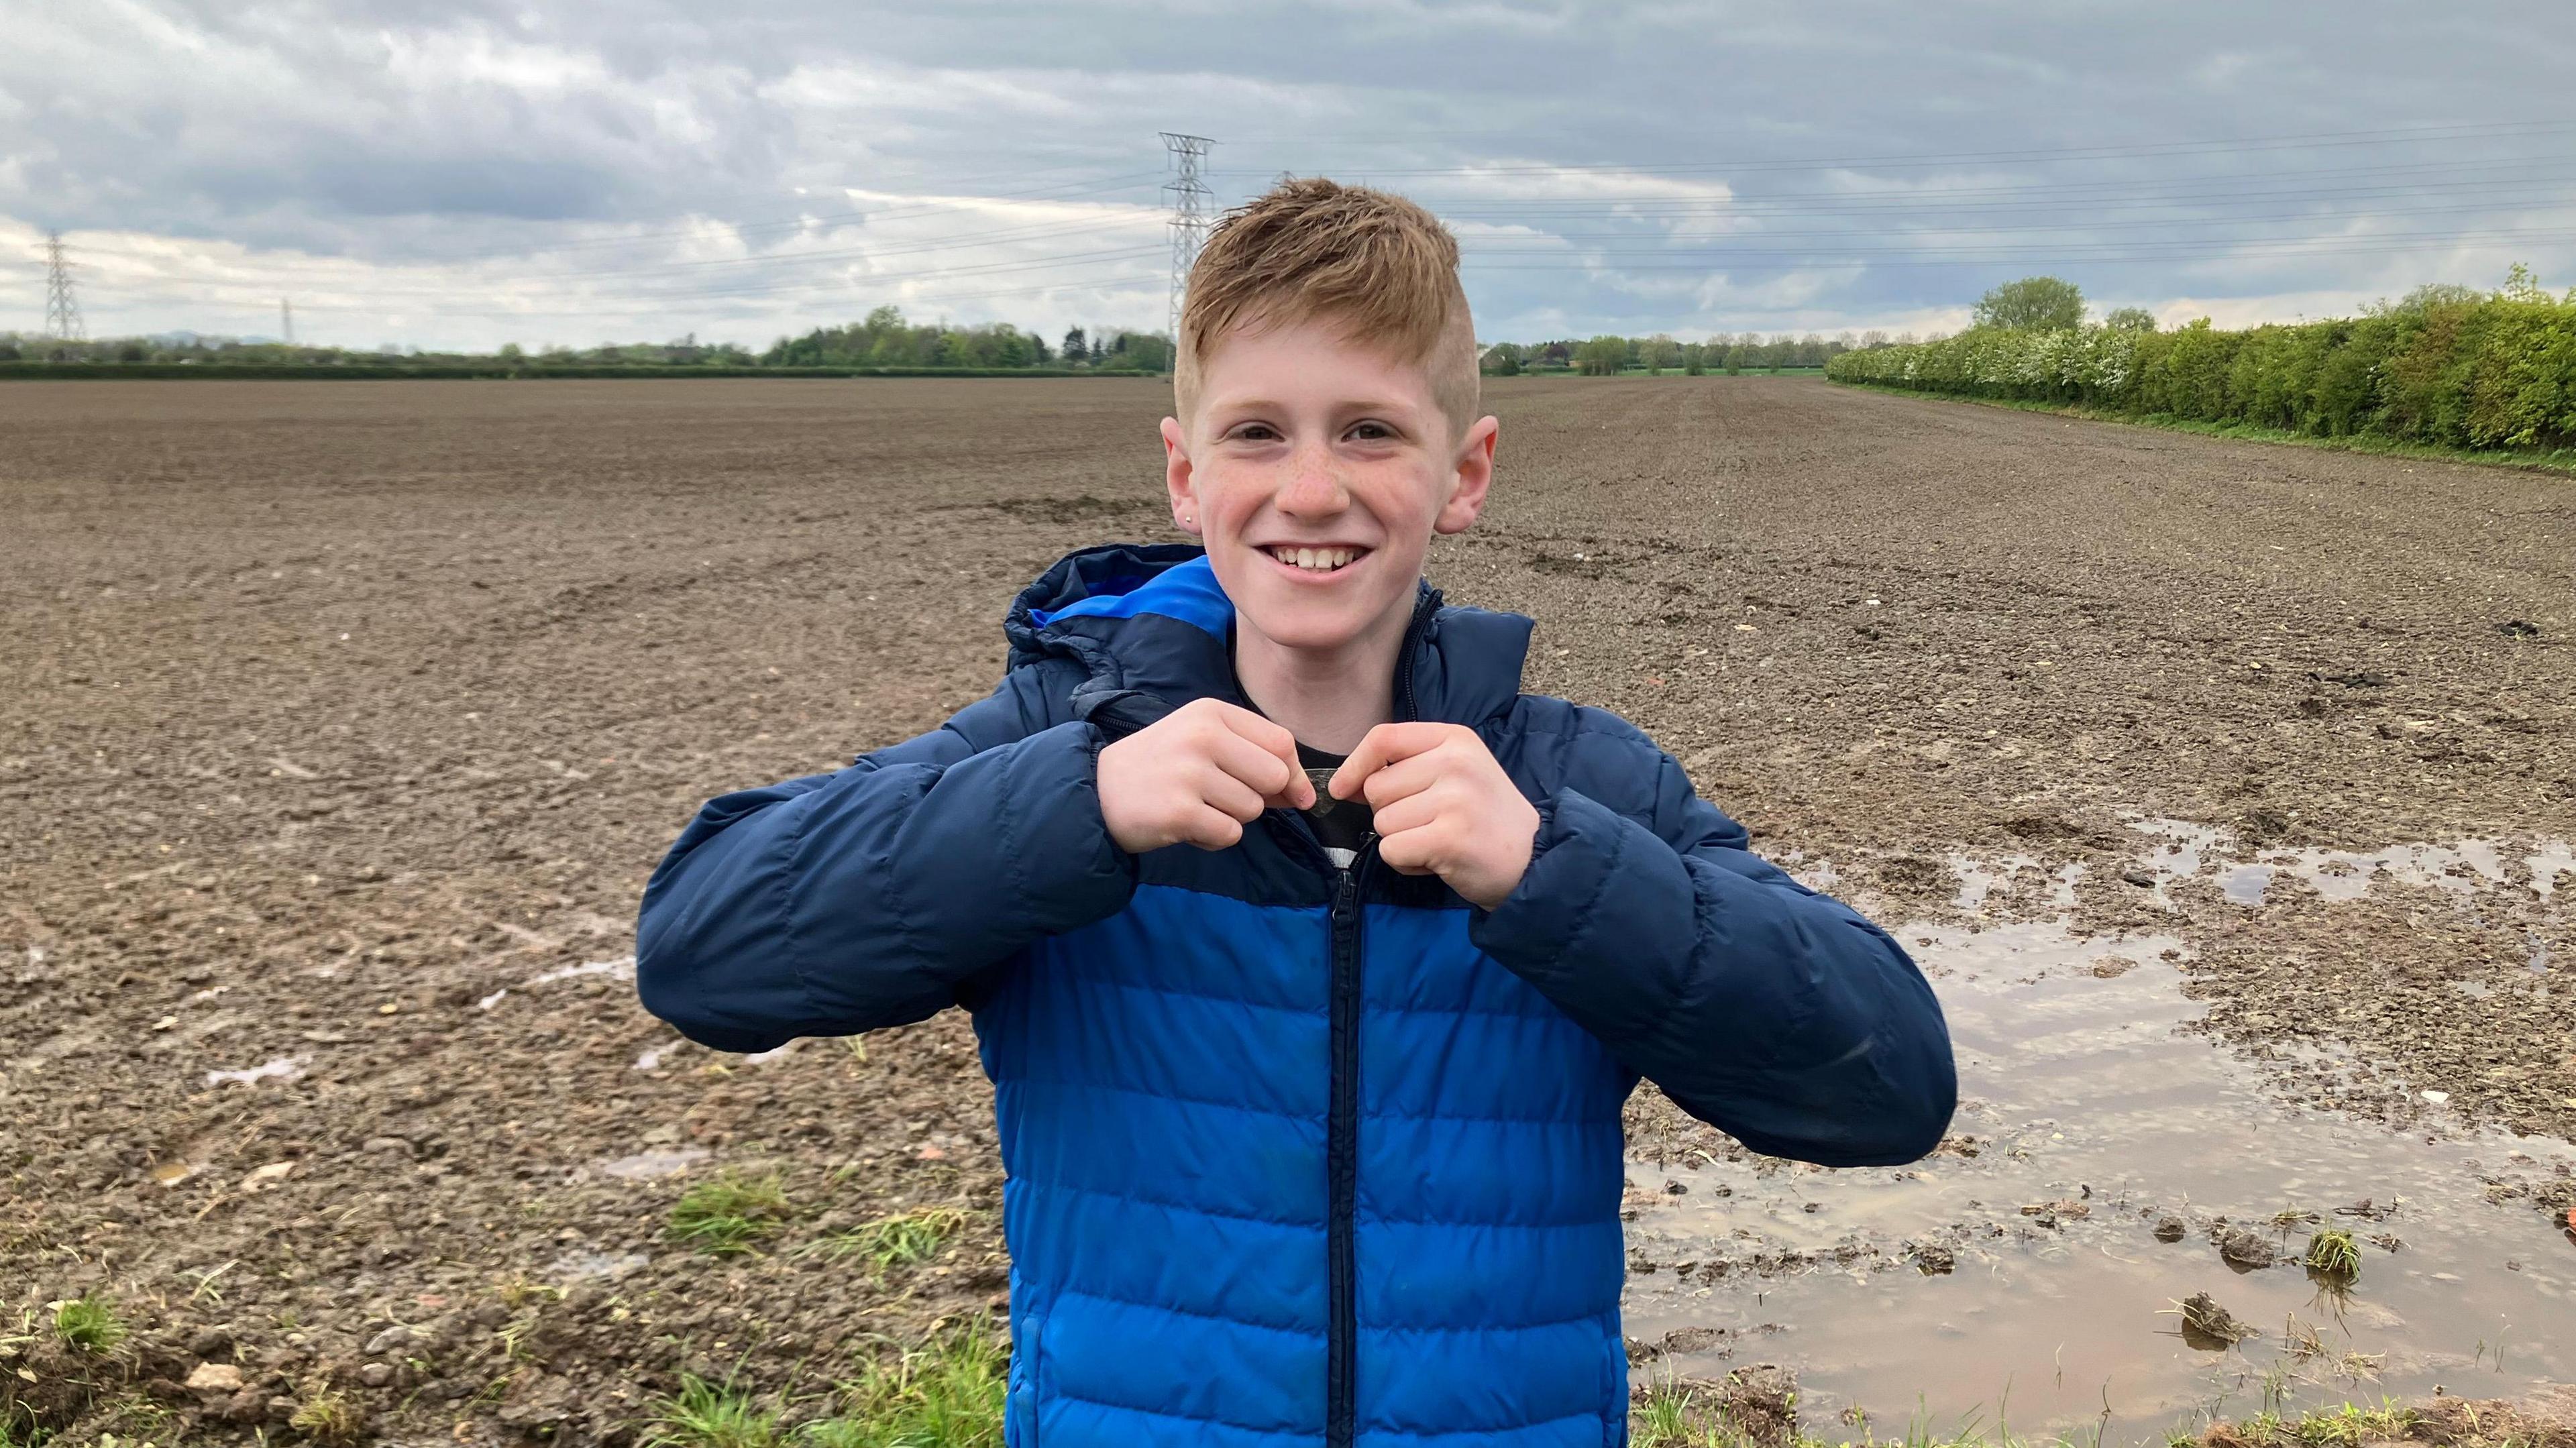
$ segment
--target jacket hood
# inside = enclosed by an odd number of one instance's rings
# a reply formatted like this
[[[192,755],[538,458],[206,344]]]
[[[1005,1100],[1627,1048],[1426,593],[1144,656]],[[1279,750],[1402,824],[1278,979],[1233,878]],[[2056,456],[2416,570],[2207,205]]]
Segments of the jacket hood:
[[[1169,544],[1111,544],[1069,553],[1019,593],[1005,620],[1012,668],[1052,657],[1077,660],[1089,676],[1072,699],[1078,717],[1095,720],[1114,735],[1129,732],[1194,699],[1211,696],[1245,704],[1232,665],[1233,610],[1200,546]],[[1476,726],[1504,712],[1518,696],[1532,621],[1520,615],[1446,606],[1427,582],[1418,587],[1415,619],[1399,669],[1398,708],[1416,718]]]

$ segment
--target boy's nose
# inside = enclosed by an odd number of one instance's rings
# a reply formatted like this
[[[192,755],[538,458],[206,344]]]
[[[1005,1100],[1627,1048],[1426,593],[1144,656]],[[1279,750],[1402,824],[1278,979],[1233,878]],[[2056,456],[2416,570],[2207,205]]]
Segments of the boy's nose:
[[[1283,512],[1298,516],[1327,516],[1345,510],[1349,501],[1348,493],[1338,475],[1338,469],[1326,451],[1320,448],[1298,449],[1290,460],[1288,477],[1276,499],[1276,506]]]

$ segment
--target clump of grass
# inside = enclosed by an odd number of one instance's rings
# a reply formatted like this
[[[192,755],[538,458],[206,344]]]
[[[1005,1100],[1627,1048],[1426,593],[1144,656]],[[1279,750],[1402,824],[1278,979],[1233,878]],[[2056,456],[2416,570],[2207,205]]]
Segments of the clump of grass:
[[[156,1443],[173,1442],[166,1434],[176,1415],[140,1391],[126,1391],[108,1406],[106,1416],[118,1431],[101,1434],[99,1441],[103,1448],[111,1448],[120,1443],[129,1448],[153,1448]]]
[[[676,1240],[715,1255],[732,1255],[751,1251],[754,1243],[775,1231],[778,1225],[792,1216],[792,1209],[776,1173],[750,1179],[728,1170],[716,1178],[689,1188],[671,1209],[667,1233]]]
[[[2294,1362],[2306,1362],[2323,1355],[2329,1350],[2316,1328],[2299,1320],[2294,1312],[2287,1317],[2283,1346],[2284,1350]]]
[[[564,1289],[531,1276],[523,1271],[517,1271],[495,1285],[495,1294],[508,1308],[517,1309],[534,1300],[561,1301],[565,1295]]]
[[[92,1290],[79,1297],[55,1304],[53,1328],[57,1339],[75,1350],[96,1355],[111,1353],[130,1335],[130,1329],[116,1310],[111,1298]]]
[[[807,1251],[836,1260],[863,1258],[880,1278],[894,1268],[914,1265],[932,1258],[964,1225],[967,1213],[954,1207],[934,1207],[878,1219],[811,1244]]]
[[[2357,1242],[2351,1232],[2338,1228],[2327,1228],[2316,1231],[2311,1237],[2305,1255],[2306,1266],[2325,1276],[2347,1282],[2356,1279],[2361,1271],[2362,1262]]]
[[[2414,1410],[2386,1400],[2370,1408],[2351,1402],[2290,1417],[2272,1410],[2242,1421],[2215,1423],[2194,1439],[2186,1437],[2180,1441],[2196,1448],[2358,1448],[2364,1444],[2408,1441],[2420,1420]]]
[[[1681,1448],[1692,1443],[1696,1424],[1689,1395],[1674,1382],[1663,1380],[1649,1384],[1643,1398],[1634,1405],[1631,1416],[1631,1441],[1635,1448]]]
[[[711,1384],[692,1376],[683,1376],[681,1393],[656,1402],[643,1448],[774,1448],[779,1439],[779,1413],[758,1407],[749,1394],[726,1384]]]
[[[0,1407],[0,1448],[42,1448],[54,1435],[36,1416],[32,1407],[20,1402]]]
[[[1666,1373],[1643,1385],[1631,1406],[1631,1448],[1822,1448],[1821,1442],[1799,1430],[1796,1417],[1798,1396],[1791,1379],[1764,1369],[1735,1370],[1718,1382],[1681,1380]],[[1947,1442],[1919,1423],[1907,1433],[1907,1448],[1943,1448]],[[1956,1440],[1964,1447],[1972,1437],[1964,1428]]]
[[[289,1419],[289,1426],[306,1437],[325,1444],[347,1444],[355,1441],[363,1424],[363,1410],[346,1394],[330,1386],[327,1380],[318,1378],[306,1384]]]
[[[805,1448],[1000,1448],[1010,1352],[985,1321],[974,1319],[890,1360],[870,1362],[857,1380],[842,1384],[837,1415],[808,1424],[802,1433]]]

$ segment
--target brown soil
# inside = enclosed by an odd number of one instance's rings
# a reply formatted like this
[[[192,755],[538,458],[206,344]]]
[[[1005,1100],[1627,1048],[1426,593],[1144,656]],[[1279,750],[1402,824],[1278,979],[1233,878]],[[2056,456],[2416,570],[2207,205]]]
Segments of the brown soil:
[[[0,389],[0,599],[0,791],[12,826],[0,846],[0,1112],[8,1121],[0,1290],[11,1316],[94,1287],[117,1294],[139,1335],[103,1360],[1,1345],[28,1374],[131,1384],[211,1436],[260,1426],[333,1389],[391,1435],[617,1437],[685,1370],[771,1385],[846,1376],[852,1355],[994,1305],[1002,1283],[990,1103],[961,1020],[753,1064],[674,1044],[614,972],[542,975],[623,957],[642,879],[699,800],[916,733],[990,688],[1010,593],[1067,547],[1163,535],[1152,382],[858,381],[676,383],[31,383]],[[1434,554],[1450,595],[1541,619],[1528,686],[1619,709],[1658,736],[1769,850],[1832,859],[1850,891],[1910,914],[1945,906],[1952,849],[2088,861],[2082,918],[2146,924],[2124,811],[2225,825],[2257,846],[2565,837],[2576,819],[2576,490],[2549,476],[2251,445],[1831,389],[1813,381],[1711,378],[1497,384],[1505,471],[1488,523]],[[2218,1031],[2247,1046],[2305,1037],[2449,1086],[2455,1110],[2559,1136],[2576,1133],[2570,996],[2499,988],[2464,1012],[2455,981],[2511,984],[2526,964],[2378,896],[2368,932],[2268,910],[2192,962]],[[675,1247],[662,1222],[681,1190],[721,1168],[780,1172],[797,1214],[760,1253],[721,1259]],[[883,1274],[797,1249],[868,1220],[930,1204],[966,1208],[970,1225],[932,1264]],[[2567,923],[2530,909],[2532,940],[2576,962]],[[2322,1077],[2302,1088],[2366,1111],[2390,1107]],[[204,1364],[237,1368],[241,1386],[181,1387]],[[2208,887],[2175,893],[2192,920],[2221,918]],[[298,1074],[208,1083],[277,1060]]]

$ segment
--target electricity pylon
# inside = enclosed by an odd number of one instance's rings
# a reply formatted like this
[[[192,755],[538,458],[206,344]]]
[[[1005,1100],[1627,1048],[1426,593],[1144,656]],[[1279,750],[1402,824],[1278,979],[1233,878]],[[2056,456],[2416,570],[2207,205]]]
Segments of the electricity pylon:
[[[1213,192],[1203,183],[1201,166],[1214,142],[1207,137],[1168,132],[1159,133],[1173,161],[1173,178],[1163,189],[1173,197],[1170,219],[1171,259],[1168,323],[1176,354],[1188,276],[1203,245],[1215,211]]]
[[[71,265],[66,259],[60,231],[49,232],[46,247],[48,274],[48,292],[45,334],[49,339],[68,341],[85,340],[85,331],[72,280]]]

